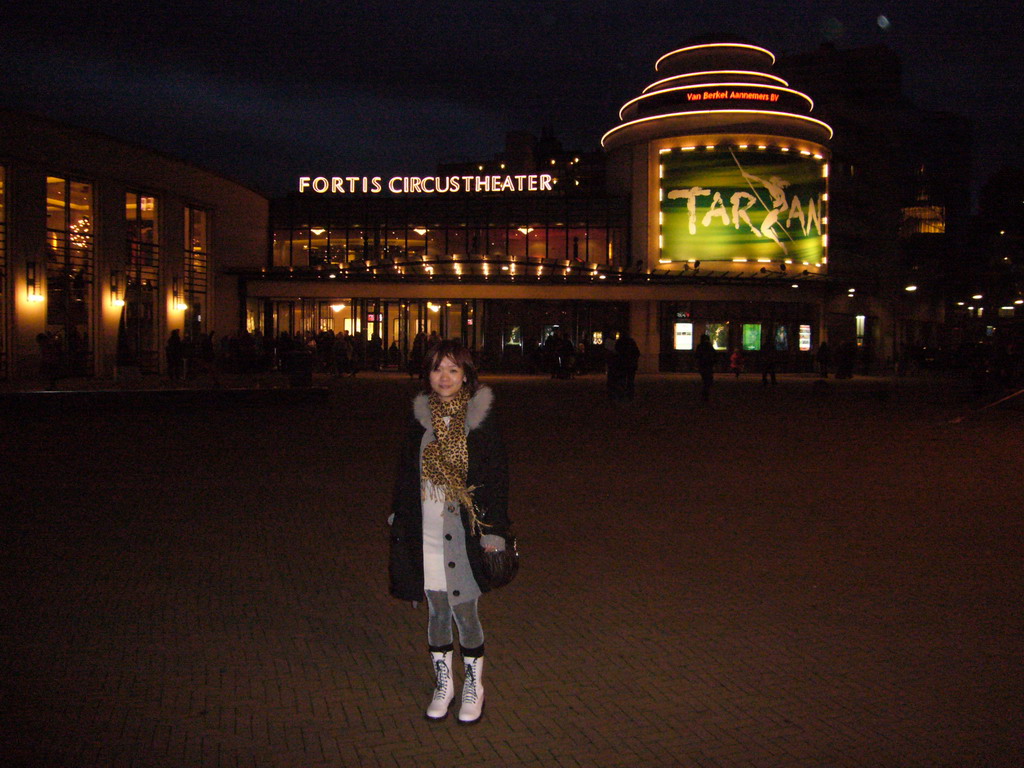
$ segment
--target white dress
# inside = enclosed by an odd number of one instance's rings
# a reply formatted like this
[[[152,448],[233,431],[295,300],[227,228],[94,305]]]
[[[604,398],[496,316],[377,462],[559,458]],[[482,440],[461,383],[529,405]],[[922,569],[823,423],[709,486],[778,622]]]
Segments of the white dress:
[[[444,549],[443,545],[445,502],[441,496],[433,492],[434,488],[429,481],[425,481],[422,503],[423,527],[423,538],[424,589],[434,591],[447,591],[447,583],[444,565]]]
[[[423,539],[424,589],[435,591],[447,591],[447,582],[444,564],[444,518],[446,503],[443,499],[443,494],[438,493],[430,481],[424,480],[422,505],[423,527]],[[446,425],[451,417],[445,417]]]

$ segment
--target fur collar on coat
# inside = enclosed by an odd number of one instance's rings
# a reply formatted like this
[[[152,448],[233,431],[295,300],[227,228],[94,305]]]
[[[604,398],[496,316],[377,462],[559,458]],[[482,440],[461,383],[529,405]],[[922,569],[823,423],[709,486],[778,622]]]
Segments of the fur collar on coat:
[[[493,391],[485,385],[481,385],[470,400],[467,407],[466,422],[467,432],[477,428],[481,425],[489,413],[493,402]],[[413,405],[413,410],[416,420],[428,431],[432,429],[428,394],[421,393],[414,398]]]

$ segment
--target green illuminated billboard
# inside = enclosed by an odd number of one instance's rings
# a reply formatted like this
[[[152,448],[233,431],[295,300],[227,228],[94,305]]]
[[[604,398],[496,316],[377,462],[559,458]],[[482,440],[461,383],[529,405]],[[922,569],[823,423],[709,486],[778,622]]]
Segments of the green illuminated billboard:
[[[713,150],[674,150],[661,154],[661,260],[673,261],[790,260],[794,263],[821,264],[824,255],[823,200],[826,190],[822,160],[776,150],[747,150],[717,148]]]

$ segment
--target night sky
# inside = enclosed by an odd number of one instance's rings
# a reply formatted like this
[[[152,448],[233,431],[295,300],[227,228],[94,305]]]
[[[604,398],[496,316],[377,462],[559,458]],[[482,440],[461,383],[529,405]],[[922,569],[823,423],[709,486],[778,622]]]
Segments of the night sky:
[[[299,175],[427,174],[441,161],[488,158],[502,149],[506,131],[552,129],[568,149],[596,149],[600,136],[617,122],[617,108],[655,78],[653,61],[695,36],[716,33],[741,35],[779,54],[813,51],[825,41],[844,48],[883,42],[901,54],[905,91],[919,106],[957,112],[971,118],[975,127],[976,185],[1005,162],[1016,162],[1024,136],[1020,124],[1024,95],[1024,23],[1018,1],[957,2],[946,0],[892,0],[888,3],[847,0],[740,1],[594,0],[391,0],[387,2],[222,0],[215,2],[63,2],[57,3],[9,2],[0,14],[0,106],[34,112],[158,149],[229,176],[272,196],[291,192]]]

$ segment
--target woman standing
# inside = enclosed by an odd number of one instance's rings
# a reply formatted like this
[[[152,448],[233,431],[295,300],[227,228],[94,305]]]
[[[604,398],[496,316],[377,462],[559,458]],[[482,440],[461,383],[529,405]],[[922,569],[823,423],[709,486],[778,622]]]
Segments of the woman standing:
[[[424,367],[428,388],[413,400],[413,421],[400,460],[391,518],[390,593],[396,598],[412,601],[426,600],[428,607],[427,637],[436,686],[425,716],[433,720],[445,719],[454,694],[452,663],[454,648],[452,622],[457,626],[465,674],[458,720],[466,724],[477,722],[483,714],[484,634],[478,614],[478,597],[491,588],[482,565],[482,550],[504,550],[509,523],[507,513],[508,471],[506,453],[491,412],[493,394],[488,387],[480,385],[470,352],[457,341],[446,339],[427,352]]]

